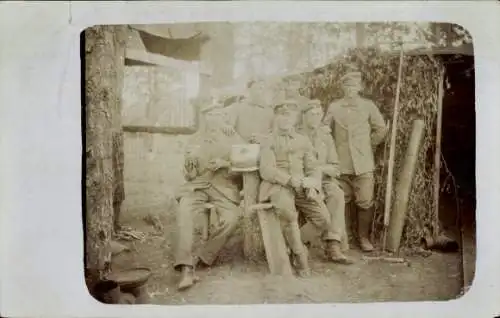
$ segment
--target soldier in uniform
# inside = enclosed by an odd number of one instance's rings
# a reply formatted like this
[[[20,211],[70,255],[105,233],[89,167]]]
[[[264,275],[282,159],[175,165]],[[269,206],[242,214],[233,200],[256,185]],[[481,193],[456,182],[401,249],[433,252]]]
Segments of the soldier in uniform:
[[[223,113],[216,106],[210,106],[201,111],[205,118],[202,129],[194,139],[194,145],[187,146],[192,149],[186,153],[184,171],[187,182],[184,186],[184,191],[180,199],[177,220],[178,237],[174,269],[181,272],[181,279],[177,288],[182,289],[190,287],[195,283],[194,268],[198,266],[211,266],[220,251],[236,228],[241,213],[240,206],[241,176],[232,174],[230,170],[229,156],[232,145],[242,143],[241,137],[234,133],[223,129]],[[196,256],[192,256],[194,224],[194,216],[198,213],[203,212],[208,201],[215,206],[220,221],[217,228],[212,232],[209,239],[199,250]]]
[[[247,85],[248,91],[248,97],[240,102],[234,104],[228,107],[229,123],[244,140],[249,143],[259,143],[260,139],[270,133],[273,116],[273,111],[267,99],[267,94],[264,80],[256,80],[251,82]]]
[[[302,115],[300,129],[300,133],[308,137],[312,144],[322,175],[322,184],[326,205],[331,216],[332,230],[336,241],[344,243],[343,249],[348,249],[348,243],[346,235],[345,212],[345,202],[343,190],[340,188],[338,178],[340,175],[340,169],[338,157],[335,145],[328,127],[322,125],[323,111],[319,100],[310,100],[307,104],[302,107]],[[352,260],[339,253],[336,255],[338,261],[348,264],[352,264]]]
[[[345,194],[346,205],[350,203],[353,197],[358,210],[358,236],[361,249],[366,252],[372,251],[374,248],[369,238],[369,233],[373,217],[374,175],[375,164],[374,159],[374,148],[383,141],[387,132],[387,126],[377,106],[371,101],[360,96],[361,87],[361,74],[357,71],[351,71],[342,78],[344,97],[329,106],[323,122],[331,128],[340,162],[340,175],[341,186]]]
[[[285,239],[290,249],[300,277],[309,275],[307,251],[301,239],[298,221],[298,213],[298,208],[322,235],[322,239],[327,243],[327,254],[331,260],[338,260],[337,254],[341,253],[338,238],[331,232],[331,224],[327,209],[322,200],[318,195],[321,190],[321,172],[318,168],[312,145],[307,138],[297,133],[296,128],[298,117],[298,104],[294,101],[284,101],[277,104],[274,108],[274,119],[275,123],[273,131],[261,145],[260,174],[263,180],[260,187],[259,202],[270,201],[274,206],[277,213],[280,218]]]

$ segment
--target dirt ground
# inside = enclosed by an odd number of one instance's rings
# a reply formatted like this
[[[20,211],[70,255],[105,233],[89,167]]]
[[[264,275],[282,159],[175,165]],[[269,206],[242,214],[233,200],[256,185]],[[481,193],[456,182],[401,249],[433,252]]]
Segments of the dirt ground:
[[[446,254],[434,253],[427,257],[419,256],[408,256],[409,265],[362,260],[360,253],[355,246],[348,252],[357,262],[350,266],[327,263],[322,260],[322,254],[318,247],[312,247],[310,261],[313,272],[311,277],[303,279],[274,277],[268,274],[266,264],[248,264],[244,262],[241,250],[241,233],[236,233],[213,267],[196,272],[202,280],[189,290],[181,292],[176,291],[178,275],[172,268],[172,244],[175,231],[175,214],[167,204],[143,208],[125,209],[123,213],[123,225],[146,234],[144,240],[121,241],[132,249],[114,258],[113,268],[118,270],[136,266],[140,267],[144,266],[152,269],[153,274],[148,283],[148,290],[153,304],[243,304],[270,303],[305,303],[397,301],[446,300],[457,298],[462,287],[461,264],[461,253]],[[163,231],[158,231],[142,219],[146,214],[157,215],[165,227]]]

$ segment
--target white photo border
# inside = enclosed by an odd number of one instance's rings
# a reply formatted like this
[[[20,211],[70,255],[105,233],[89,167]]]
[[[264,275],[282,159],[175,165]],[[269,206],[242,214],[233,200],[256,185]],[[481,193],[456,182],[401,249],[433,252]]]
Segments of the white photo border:
[[[1,160],[2,173],[0,192],[0,249],[1,253],[0,306],[2,316],[17,317],[39,316],[56,317],[182,317],[203,316],[207,318],[238,314],[239,318],[256,317],[265,315],[307,317],[323,315],[347,316],[416,317],[490,317],[500,313],[500,248],[493,243],[498,242],[500,173],[500,105],[500,40],[499,4],[492,1],[365,1],[226,1],[222,2],[172,1],[26,2],[3,2],[0,8],[0,54]],[[83,278],[82,175],[81,81],[80,72],[80,32],[89,26],[101,24],[144,24],[217,20],[238,21],[333,21],[337,22],[414,21],[447,22],[463,25],[473,36],[475,54],[477,133],[476,144],[477,216],[477,263],[474,284],[467,294],[460,299],[443,302],[424,302],[352,304],[208,306],[170,306],[148,305],[126,306],[101,304],[90,296]]]

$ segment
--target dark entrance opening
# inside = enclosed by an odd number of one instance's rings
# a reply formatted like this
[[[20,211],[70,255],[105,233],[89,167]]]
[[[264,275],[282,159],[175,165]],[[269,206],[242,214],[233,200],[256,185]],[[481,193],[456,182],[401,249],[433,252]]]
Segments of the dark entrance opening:
[[[445,91],[443,102],[442,151],[441,178],[441,190],[439,204],[439,216],[443,229],[457,238],[461,246],[462,277],[464,286],[471,286],[475,271],[476,249],[476,203],[475,154],[476,123],[475,108],[475,85],[474,56],[445,55],[441,56],[446,64]]]
[[[475,210],[476,200],[475,167],[475,93],[474,60],[472,56],[447,56],[442,56],[446,64],[445,91],[443,103],[442,157],[441,172],[441,187],[442,191],[440,197],[440,218],[444,226],[454,228],[461,223],[467,231],[475,232]],[[459,222],[457,209],[461,212],[463,222]]]

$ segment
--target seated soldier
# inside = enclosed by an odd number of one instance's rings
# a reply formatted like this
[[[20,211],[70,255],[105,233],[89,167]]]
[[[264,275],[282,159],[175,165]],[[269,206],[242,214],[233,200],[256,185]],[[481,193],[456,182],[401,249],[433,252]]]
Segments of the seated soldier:
[[[199,132],[189,147],[197,149],[186,152],[184,169],[187,182],[184,186],[184,191],[180,199],[177,221],[178,237],[174,269],[183,273],[177,288],[182,289],[190,287],[195,283],[194,269],[198,265],[210,266],[235,229],[241,213],[239,206],[240,200],[241,176],[231,174],[229,160],[231,145],[243,143],[236,133],[223,133],[222,113],[213,107],[208,107],[203,110],[204,120]],[[194,231],[194,216],[205,210],[205,205],[208,201],[215,206],[220,222],[207,241],[200,249],[194,259],[192,254]]]
[[[345,209],[345,204],[344,193],[337,180],[340,174],[338,159],[334,142],[328,127],[321,127],[321,123],[323,115],[323,111],[319,100],[309,100],[307,104],[303,105],[302,112],[301,124],[299,129],[300,133],[307,137],[313,145],[314,150],[322,175],[322,186],[326,204],[331,217],[332,228],[332,232],[335,238],[334,242],[341,242],[348,245],[346,234]],[[353,262],[343,254],[335,243],[332,257],[340,263],[350,264]]]
[[[295,127],[298,117],[298,106],[294,100],[279,102],[274,109],[274,117],[275,125],[272,132],[262,144],[259,169],[262,179],[259,196],[259,202],[271,201],[281,221],[283,233],[288,246],[292,253],[292,258],[297,264],[297,271],[300,276],[308,276],[310,272],[307,257],[307,250],[302,242],[299,228],[297,207],[306,216],[307,220],[313,224],[322,235],[322,239],[326,242],[329,259],[337,259],[331,255],[336,245],[336,236],[332,233],[330,219],[325,203],[315,195],[321,190],[321,171],[317,169],[317,163],[312,146],[307,138],[297,133]]]

